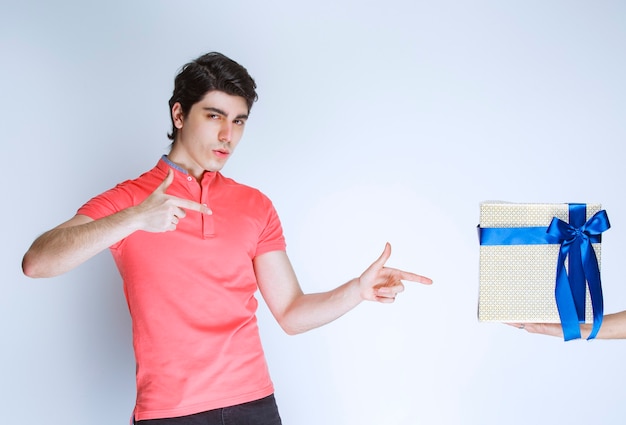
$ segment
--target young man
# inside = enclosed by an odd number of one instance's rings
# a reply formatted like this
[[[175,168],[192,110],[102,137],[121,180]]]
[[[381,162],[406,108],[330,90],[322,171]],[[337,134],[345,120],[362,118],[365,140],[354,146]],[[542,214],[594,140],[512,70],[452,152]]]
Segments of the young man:
[[[222,416],[236,424],[281,424],[257,328],[255,292],[258,288],[276,320],[288,334],[297,334],[329,323],[365,300],[391,303],[403,288],[402,279],[430,285],[431,279],[384,266],[392,251],[388,243],[379,258],[357,278],[325,293],[303,294],[285,251],[285,243],[279,218],[269,199],[257,190],[224,177],[220,171],[239,143],[252,105],[257,98],[255,82],[241,65],[218,53],[209,53],[185,65],[176,78],[170,105],[173,130],[169,136],[173,141],[170,153],[162,157],[153,169],[94,198],[81,207],[73,218],[40,236],[23,257],[24,274],[33,277],[47,277],[64,273],[109,247],[122,277],[132,320],[134,349],[137,363],[137,399],[133,417],[137,424],[185,425],[222,423]]]

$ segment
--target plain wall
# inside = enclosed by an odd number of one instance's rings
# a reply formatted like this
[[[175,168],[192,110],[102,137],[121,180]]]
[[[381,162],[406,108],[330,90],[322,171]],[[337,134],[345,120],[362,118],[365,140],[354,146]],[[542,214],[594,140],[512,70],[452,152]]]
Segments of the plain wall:
[[[260,189],[272,199],[282,219],[290,256],[305,292],[325,291],[361,273],[390,241],[394,251],[388,265],[433,277],[432,288],[410,283],[394,305],[364,304],[330,325],[293,338],[283,334],[262,302],[258,318],[284,424],[488,424],[624,423],[625,341],[571,341],[529,334],[501,324],[477,323],[478,243],[476,231],[479,201],[496,199],[517,202],[602,202],[613,226],[603,238],[602,274],[606,313],[626,309],[626,290],[622,271],[626,222],[624,143],[626,136],[626,4],[619,1],[328,1],[153,1],[65,2],[3,2],[0,15],[0,115],[5,182],[0,221],[3,227],[0,309],[0,381],[3,424],[126,424],[134,403],[134,367],[129,318],[118,273],[107,251],[63,276],[38,281],[24,277],[20,268],[21,257],[36,236],[72,216],[87,199],[152,167],[168,148],[170,124],[167,104],[179,66],[205,52],[219,50],[246,66],[258,83],[260,99],[253,109],[244,138],[223,173]]]

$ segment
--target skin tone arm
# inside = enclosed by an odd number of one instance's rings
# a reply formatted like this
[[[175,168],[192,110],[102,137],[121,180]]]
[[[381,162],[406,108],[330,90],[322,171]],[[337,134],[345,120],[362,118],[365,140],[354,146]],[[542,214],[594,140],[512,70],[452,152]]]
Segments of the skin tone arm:
[[[364,300],[392,303],[398,293],[405,290],[401,280],[413,281],[428,284],[433,283],[429,278],[384,266],[391,253],[391,247],[387,244],[383,253],[359,278],[355,278],[331,291],[314,294],[303,294],[286,253],[282,251],[269,252],[254,259],[254,265],[260,289],[270,309],[283,329],[290,334],[300,333],[324,325],[343,315]],[[31,277],[51,277],[67,272],[137,230],[159,232],[175,230],[177,222],[185,217],[184,208],[211,214],[206,206],[191,201],[170,196],[165,193],[174,178],[171,169],[165,180],[147,199],[137,206],[128,208],[110,216],[95,221],[85,215],[78,215],[37,238],[25,255],[22,264],[24,273]]]
[[[396,295],[405,289],[401,280],[412,281],[428,285],[432,283],[432,279],[412,273],[383,266],[391,254],[391,246],[387,243],[382,255],[358,277],[328,292],[309,294],[303,294],[287,255],[284,251],[273,251],[255,258],[254,265],[260,291],[274,317],[287,334],[295,335],[324,325],[338,318],[365,300],[387,303],[394,302]]]
[[[604,316],[601,327],[596,337],[598,339],[626,339],[626,311],[610,314]],[[509,325],[525,330],[531,333],[553,336],[562,338],[563,336],[561,325],[557,323],[527,323],[523,324],[517,323],[510,323]],[[592,324],[581,324],[581,337],[584,339],[588,337],[592,328]]]
[[[185,209],[211,214],[210,210],[202,204],[168,195],[165,192],[173,180],[173,171],[170,169],[166,178],[149,197],[140,204],[95,221],[85,215],[77,215],[37,238],[23,257],[22,266],[23,271],[27,276],[36,278],[57,276],[70,270],[137,230],[152,232],[162,232],[175,230],[177,223],[185,217]]]

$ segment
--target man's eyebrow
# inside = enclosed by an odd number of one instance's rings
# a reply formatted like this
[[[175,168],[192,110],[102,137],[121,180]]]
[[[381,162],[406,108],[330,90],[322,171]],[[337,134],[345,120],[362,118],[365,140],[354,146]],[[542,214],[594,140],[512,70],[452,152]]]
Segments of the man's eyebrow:
[[[227,115],[226,112],[218,108],[205,106],[204,108],[203,106],[203,110],[217,113],[221,115]]]
[[[214,112],[221,115],[225,116],[229,115],[226,112],[218,108],[214,107],[207,106],[202,109],[206,111]],[[248,119],[248,114],[240,114],[235,117],[237,119]]]

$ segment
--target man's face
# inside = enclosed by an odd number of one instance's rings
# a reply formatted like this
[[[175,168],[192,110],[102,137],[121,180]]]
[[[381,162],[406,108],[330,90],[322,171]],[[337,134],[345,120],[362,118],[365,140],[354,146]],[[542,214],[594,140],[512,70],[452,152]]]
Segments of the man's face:
[[[178,102],[172,108],[172,116],[174,120],[174,124],[178,130],[176,139],[172,150],[168,156],[170,160],[186,169],[190,174],[199,179],[205,171],[220,171],[234,151],[243,134],[246,121],[248,117],[248,107],[244,98],[239,96],[233,96],[220,91],[210,91],[198,102],[193,105],[184,118],[181,106]]]

